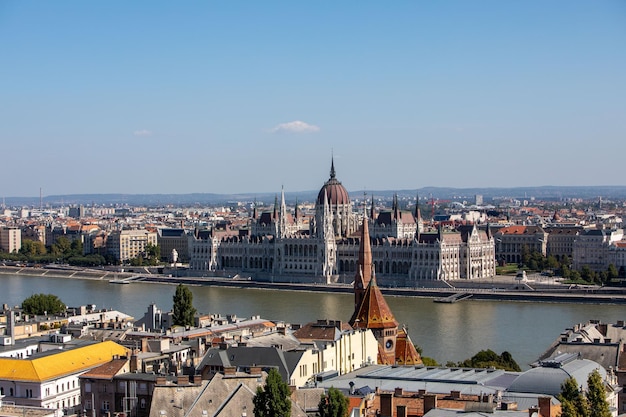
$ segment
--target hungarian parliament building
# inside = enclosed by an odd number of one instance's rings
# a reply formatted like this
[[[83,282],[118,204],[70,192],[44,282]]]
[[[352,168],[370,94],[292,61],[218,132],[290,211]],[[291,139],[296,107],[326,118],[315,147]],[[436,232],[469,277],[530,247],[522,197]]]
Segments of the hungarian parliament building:
[[[262,281],[319,283],[352,282],[357,271],[361,222],[367,221],[370,233],[373,269],[380,285],[413,287],[423,285],[423,281],[439,281],[490,278],[494,276],[496,263],[494,239],[489,229],[481,230],[474,224],[446,230],[441,226],[425,232],[417,203],[414,211],[401,210],[395,196],[391,209],[376,212],[372,203],[370,210],[355,211],[347,190],[336,177],[334,161],[331,161],[330,177],[319,191],[315,204],[315,215],[303,216],[296,203],[295,211],[288,210],[283,191],[271,211],[259,212],[254,208],[249,227],[228,234],[213,229],[196,231],[189,241],[189,274],[199,276],[211,276],[226,272]]]

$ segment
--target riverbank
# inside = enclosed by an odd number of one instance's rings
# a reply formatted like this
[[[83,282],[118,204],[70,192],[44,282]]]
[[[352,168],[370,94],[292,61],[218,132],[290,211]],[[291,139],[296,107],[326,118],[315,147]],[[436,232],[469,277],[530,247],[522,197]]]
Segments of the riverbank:
[[[603,287],[605,288],[593,287],[577,288],[551,283],[538,283],[532,282],[520,283],[509,277],[497,277],[489,280],[466,281],[452,282],[449,288],[381,288],[385,295],[404,297],[419,297],[439,299],[449,297],[455,294],[472,294],[464,299],[471,300],[534,302],[604,304],[626,304],[626,289]],[[43,268],[0,266],[0,275],[12,275],[80,279],[100,280],[118,283],[144,283],[175,284],[182,283],[195,286],[214,286],[231,288],[338,293],[353,293],[353,287],[348,284],[315,284],[262,282],[236,278],[206,277],[176,277],[153,274],[138,274],[68,267],[52,268]]]

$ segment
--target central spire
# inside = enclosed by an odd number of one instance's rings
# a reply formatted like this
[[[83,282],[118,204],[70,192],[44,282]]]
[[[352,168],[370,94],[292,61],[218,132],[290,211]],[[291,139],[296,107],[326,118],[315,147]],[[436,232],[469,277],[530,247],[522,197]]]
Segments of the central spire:
[[[336,175],[334,165],[334,156],[331,156],[331,164],[330,177],[331,179],[335,179]]]
[[[368,219],[365,208],[363,218],[360,236],[360,242],[357,269],[354,281],[355,303],[355,310],[358,309],[363,299],[365,291],[369,284],[372,278],[372,256],[370,238],[368,224]]]

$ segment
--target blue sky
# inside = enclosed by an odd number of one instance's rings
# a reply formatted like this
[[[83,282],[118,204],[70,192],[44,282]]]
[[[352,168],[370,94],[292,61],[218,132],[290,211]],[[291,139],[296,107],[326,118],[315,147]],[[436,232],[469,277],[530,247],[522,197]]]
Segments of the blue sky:
[[[339,178],[349,190],[401,190],[427,186],[478,187],[560,185],[625,185],[624,162],[626,155],[626,1],[545,1],[245,2],[138,2],[30,1],[0,1],[0,136],[2,168],[1,196],[38,196],[40,186],[45,195],[99,193],[224,193],[316,190],[327,180],[332,152]]]

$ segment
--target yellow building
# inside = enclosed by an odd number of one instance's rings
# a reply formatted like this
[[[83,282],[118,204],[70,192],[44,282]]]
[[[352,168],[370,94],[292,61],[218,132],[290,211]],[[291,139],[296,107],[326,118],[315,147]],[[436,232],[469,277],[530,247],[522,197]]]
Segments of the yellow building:
[[[79,375],[95,367],[111,361],[114,357],[127,356],[127,349],[122,346],[110,341],[106,341],[72,349],[46,352],[27,359],[0,358],[0,396],[4,396],[4,401],[12,402],[18,405],[69,410],[75,408],[79,409],[81,403]]]

